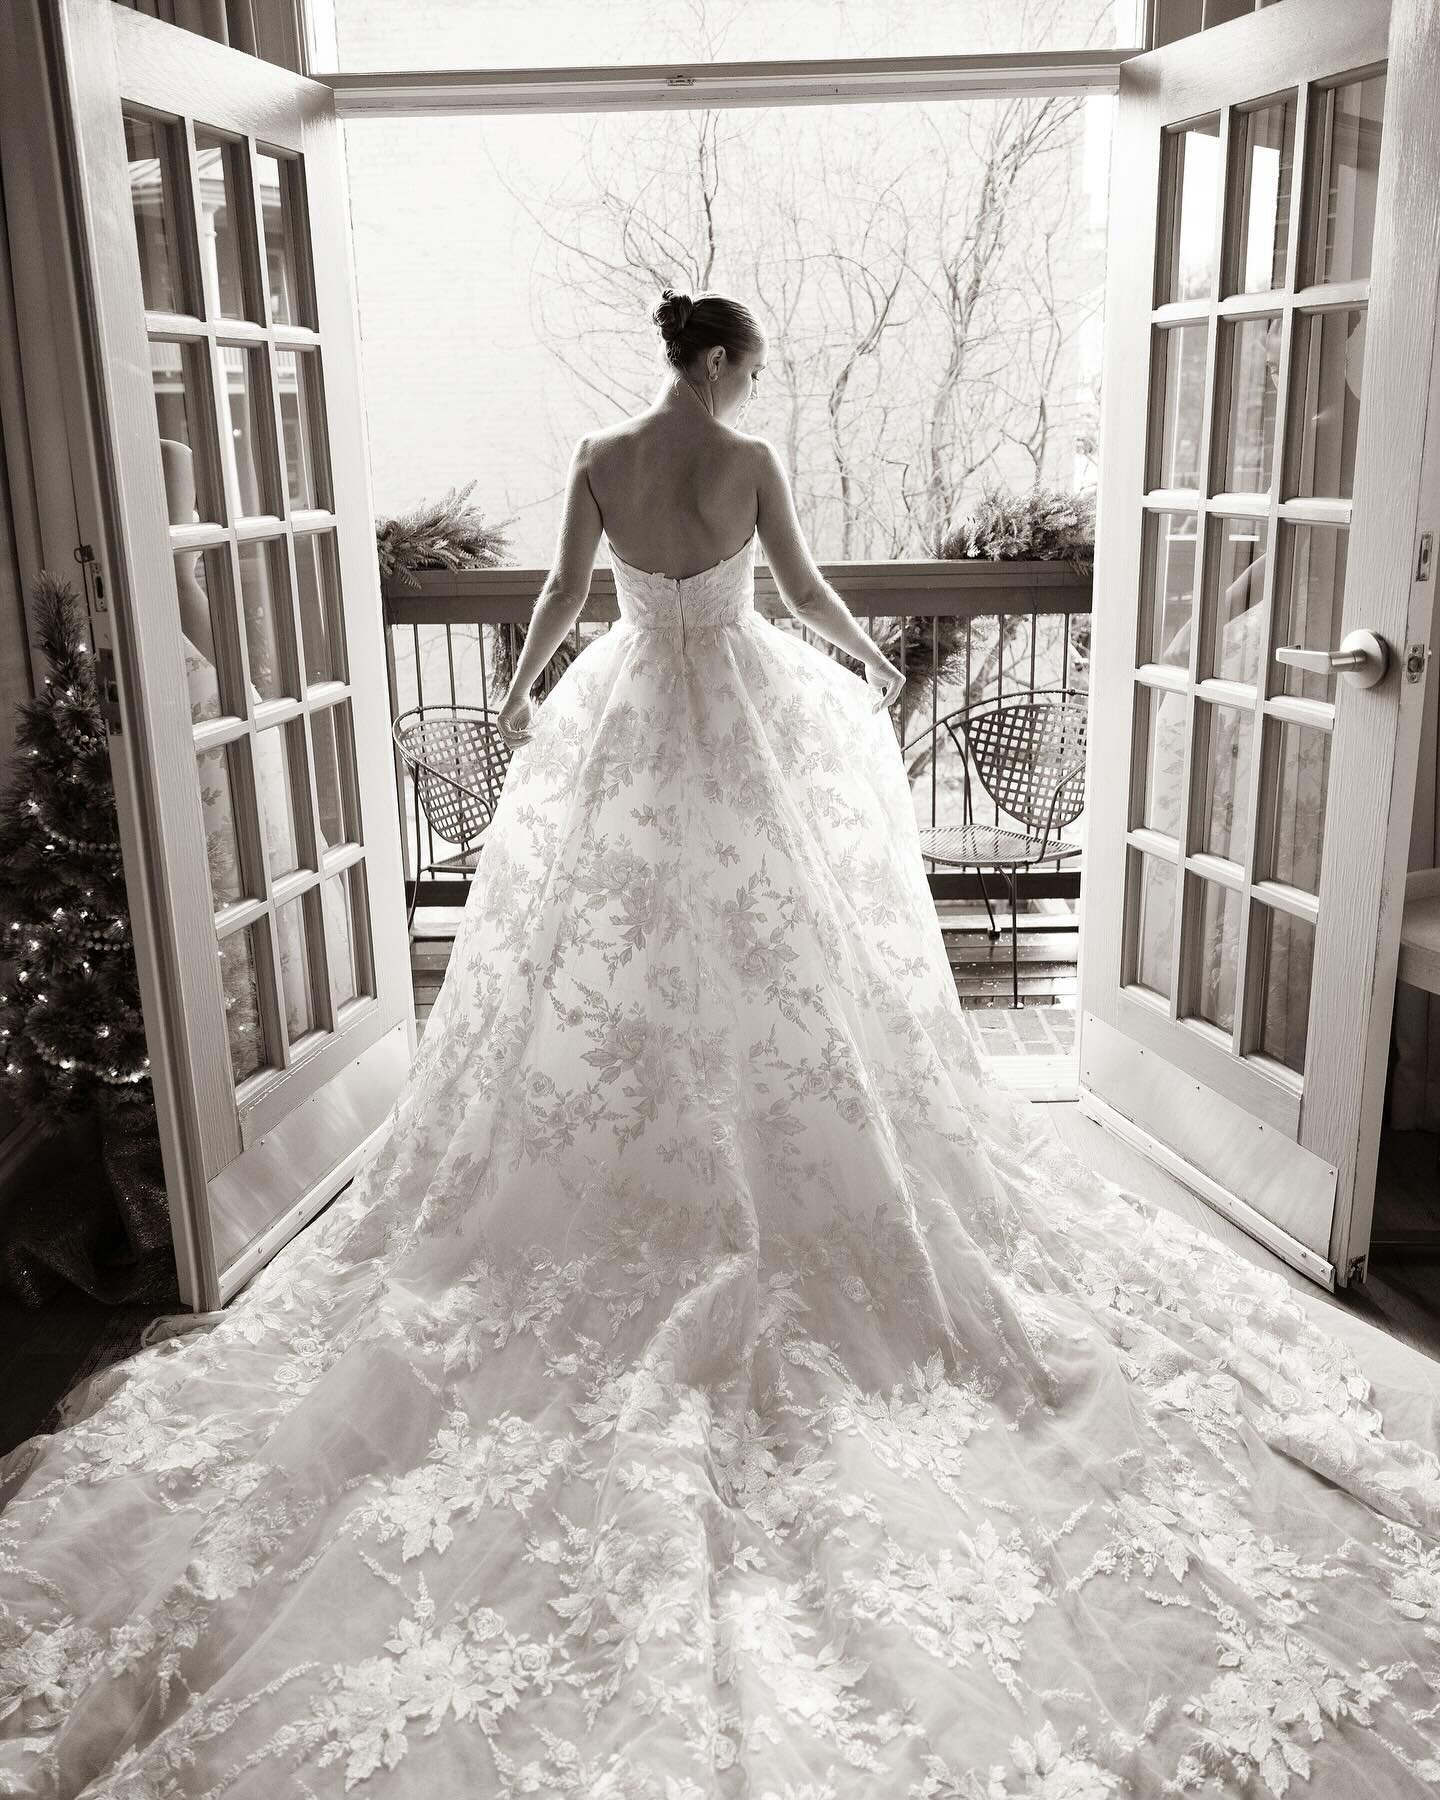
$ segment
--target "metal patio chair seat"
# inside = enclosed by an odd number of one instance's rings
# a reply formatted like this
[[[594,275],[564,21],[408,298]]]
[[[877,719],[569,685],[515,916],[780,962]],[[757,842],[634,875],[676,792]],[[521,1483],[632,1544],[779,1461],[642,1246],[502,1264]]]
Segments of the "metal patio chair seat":
[[[498,716],[487,708],[459,705],[434,705],[412,708],[395,719],[391,736],[410,773],[431,837],[459,847],[457,853],[417,866],[407,918],[407,930],[412,926],[421,875],[474,872],[483,838],[492,820],[513,751],[498,732]]]
[[[1078,855],[1082,847],[1058,835],[1083,811],[1088,719],[1088,695],[1071,689],[1037,690],[958,709],[936,721],[905,747],[907,757],[931,738],[933,755],[944,731],[959,752],[963,777],[963,823],[919,830],[921,851],[929,863],[977,868],[993,943],[1000,935],[982,871],[990,867],[1004,878],[1009,892],[1013,1005],[1019,1007],[1017,870]],[[1025,830],[977,823],[974,818],[971,764],[982,787],[999,810]]]

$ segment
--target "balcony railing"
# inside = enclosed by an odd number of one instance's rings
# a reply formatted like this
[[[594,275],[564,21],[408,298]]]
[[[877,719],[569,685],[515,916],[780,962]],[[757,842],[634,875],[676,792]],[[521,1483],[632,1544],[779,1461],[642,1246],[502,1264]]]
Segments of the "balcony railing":
[[[1029,691],[1088,685],[1091,578],[1054,562],[894,561],[821,565],[826,578],[879,642],[891,633],[893,658],[906,671],[934,668],[944,652],[943,680],[925,680],[896,721],[920,823],[959,823],[964,781],[953,746],[942,731],[939,755],[930,753],[935,723],[960,706]],[[527,623],[546,575],[544,569],[498,569],[422,572],[417,588],[391,580],[383,589],[392,716],[418,704],[498,705],[518,654],[517,629]],[[403,763],[396,755],[397,793],[405,852],[407,900],[415,870],[452,856],[457,847],[438,840],[428,826]],[[594,570],[589,597],[568,641],[577,651],[619,618],[613,575],[602,563]],[[1078,860],[1024,872],[1019,886],[1022,899],[1078,899],[1082,869]],[[756,608],[782,627],[798,631],[825,653],[839,654],[786,611],[768,567],[755,572]],[[975,873],[935,869],[929,879],[937,900],[980,898]],[[418,905],[463,905],[468,876],[422,879]],[[1010,822],[975,786],[976,819],[1003,824]]]

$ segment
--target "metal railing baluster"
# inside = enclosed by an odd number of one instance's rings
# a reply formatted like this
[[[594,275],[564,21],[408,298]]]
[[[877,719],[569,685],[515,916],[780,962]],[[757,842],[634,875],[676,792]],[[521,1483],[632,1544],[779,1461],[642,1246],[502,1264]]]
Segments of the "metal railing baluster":
[[[928,808],[922,801],[919,814],[935,827],[946,823],[961,786],[947,767],[944,817],[941,811],[941,746],[935,741],[943,717],[956,706],[1000,699],[1026,687],[1070,686],[1082,672],[1078,620],[1088,613],[1089,590],[1081,589],[1077,603],[1016,583],[1010,585],[1021,607],[1005,611],[1005,573],[997,570],[981,604],[975,581],[942,585],[932,607],[927,591],[910,579],[870,593],[848,587],[844,595],[877,637],[893,626],[898,639],[895,660],[907,679],[914,676],[922,631],[929,627],[930,702],[904,730],[929,728]],[[432,612],[412,588],[387,590],[387,652],[392,710],[440,699],[492,708],[500,702],[491,659],[518,661],[518,633],[527,612],[524,586],[509,579],[489,598],[492,572],[484,571],[469,611],[457,605],[453,583]],[[439,846],[402,764],[397,784],[408,875],[437,854]],[[596,594],[585,620],[576,619],[567,637],[575,655],[615,618],[613,597]],[[774,611],[774,622],[832,659],[844,660],[843,653],[782,608]],[[937,868],[930,873],[939,893],[970,892],[963,877]],[[1046,881],[1061,877],[1062,887],[1042,886],[1040,892],[1073,894],[1073,874],[1047,863]],[[954,642],[943,696],[937,677],[944,635]],[[991,802],[992,823],[1006,824],[999,803]],[[1030,633],[1028,648],[1018,641],[1022,619]],[[413,660],[413,677],[405,667],[406,651]]]

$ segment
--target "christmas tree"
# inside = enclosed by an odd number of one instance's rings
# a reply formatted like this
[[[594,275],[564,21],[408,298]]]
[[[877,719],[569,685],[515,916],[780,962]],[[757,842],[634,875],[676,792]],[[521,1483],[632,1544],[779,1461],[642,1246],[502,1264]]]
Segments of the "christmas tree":
[[[127,909],[106,729],[98,704],[91,656],[83,638],[81,605],[67,583],[42,573],[35,588],[37,639],[50,671],[40,696],[21,707],[15,776],[0,815],[0,921],[13,974],[0,995],[0,1041],[5,1085],[21,1106],[57,1118],[102,1106],[152,1104],[132,939]]]
[[[0,944],[9,967],[0,988],[0,1084],[23,1112],[58,1123],[91,1114],[101,1126],[102,1183],[67,1182],[64,1194],[27,1195],[28,1206],[7,1210],[3,1268],[11,1285],[38,1299],[45,1284],[32,1281],[35,1263],[113,1298],[124,1286],[103,1266],[87,1281],[85,1262],[136,1264],[168,1243],[168,1218],[160,1177],[153,1097],[122,864],[106,725],[100,711],[82,604],[67,581],[42,573],[34,587],[37,641],[49,668],[41,694],[20,708],[14,776],[0,811]],[[144,1279],[155,1286],[153,1265]]]

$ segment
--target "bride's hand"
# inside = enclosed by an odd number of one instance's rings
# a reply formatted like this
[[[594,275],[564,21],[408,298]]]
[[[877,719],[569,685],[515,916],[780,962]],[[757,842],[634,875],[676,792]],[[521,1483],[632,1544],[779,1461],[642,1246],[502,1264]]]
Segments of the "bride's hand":
[[[872,688],[879,690],[879,694],[872,707],[872,712],[877,713],[888,709],[899,697],[906,680],[905,673],[883,656],[877,656],[876,660],[866,665],[866,680]]]
[[[507,694],[498,711],[497,722],[501,737],[507,745],[514,747],[529,740],[532,734],[533,706],[529,696],[512,691]]]

